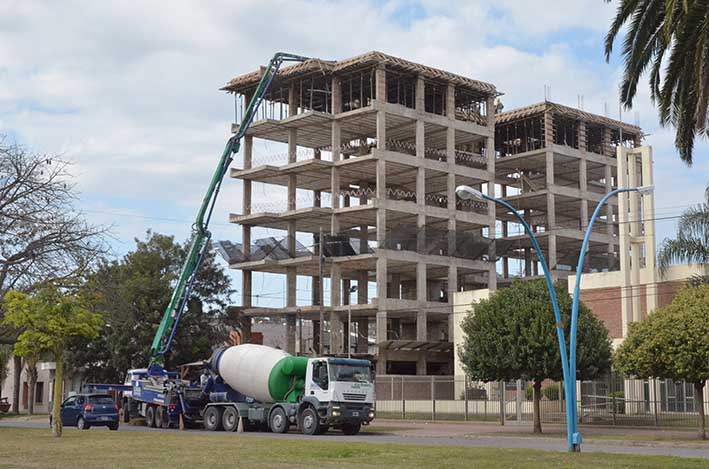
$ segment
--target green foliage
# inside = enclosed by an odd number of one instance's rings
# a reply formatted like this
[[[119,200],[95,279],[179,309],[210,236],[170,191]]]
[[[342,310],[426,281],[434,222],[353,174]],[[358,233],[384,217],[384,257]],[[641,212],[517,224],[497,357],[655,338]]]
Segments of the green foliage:
[[[466,372],[474,379],[487,381],[524,379],[534,381],[547,379],[562,380],[562,369],[556,333],[556,323],[548,290],[544,281],[525,281],[517,280],[510,287],[498,290],[489,299],[480,301],[462,322],[465,339],[458,352]],[[577,353],[577,363],[578,379],[591,379],[610,369],[611,346],[606,327],[581,303],[579,310]],[[568,336],[572,300],[568,293],[564,282],[558,282],[555,287],[564,326]]]
[[[658,264],[663,275],[670,265],[676,263],[686,263],[706,266],[704,275],[698,274],[689,279],[690,286],[697,286],[709,283],[709,187],[706,188],[704,202],[686,209],[682,214],[678,224],[678,233],[675,239],[665,239],[662,243],[658,255]]]
[[[550,401],[558,401],[559,399],[560,389],[559,385],[555,384],[552,384],[543,389],[543,395]]]
[[[683,289],[667,307],[655,311],[642,321],[630,325],[628,336],[615,353],[614,362],[616,367],[621,373],[642,378],[658,378],[697,383],[706,381],[709,377],[709,285]]]
[[[658,108],[661,125],[673,125],[676,129],[675,146],[679,150],[681,159],[691,166],[693,159],[694,142],[696,134],[707,137],[707,110],[709,103],[709,69],[706,65],[709,39],[709,23],[707,19],[707,0],[701,0],[621,0],[606,38],[605,49],[606,60],[610,59],[615,39],[622,31],[625,35],[622,52],[625,70],[621,85],[621,100],[627,108],[631,108],[640,80],[647,72],[650,84],[651,98]]]
[[[528,384],[525,389],[525,398],[527,401],[531,401],[533,398],[533,386],[530,384]]]
[[[58,361],[62,359],[64,350],[71,341],[95,339],[103,325],[103,321],[100,315],[89,311],[83,297],[76,295],[63,295],[56,288],[46,287],[33,296],[14,291],[9,292],[4,296],[3,306],[5,313],[5,322],[23,331],[19,336],[14,346],[14,354],[20,356],[49,352]]]
[[[172,294],[172,288],[179,275],[188,245],[180,245],[170,236],[148,232],[145,240],[136,240],[136,248],[121,259],[102,263],[88,279],[85,290],[92,299],[91,309],[102,312],[106,325],[99,337],[89,345],[72,347],[70,362],[74,371],[80,371],[86,380],[104,382],[122,382],[127,369],[145,367],[149,361],[149,349],[155,333]],[[210,251],[202,266],[165,365],[170,368],[177,364],[208,358],[214,345],[224,341],[228,332],[226,310],[231,292],[229,279],[215,260],[214,253]]]

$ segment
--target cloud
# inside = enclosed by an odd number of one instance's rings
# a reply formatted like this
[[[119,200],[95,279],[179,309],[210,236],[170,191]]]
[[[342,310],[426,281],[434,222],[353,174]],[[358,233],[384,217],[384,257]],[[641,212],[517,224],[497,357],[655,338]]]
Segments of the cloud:
[[[328,59],[340,59],[372,50],[379,50],[497,84],[508,109],[543,100],[543,85],[551,85],[553,99],[575,106],[581,93],[587,110],[603,114],[604,103],[614,110],[620,71],[602,63],[602,37],[615,7],[596,0],[532,2],[505,0],[471,2],[397,1],[258,0],[172,3],[167,10],[163,1],[137,2],[127,9],[123,2],[6,2],[0,5],[0,132],[8,132],[37,152],[62,153],[73,162],[88,217],[103,223],[113,213],[135,214],[134,218],[116,216],[119,238],[127,243],[149,226],[185,237],[226,140],[233,117],[233,99],[217,89],[234,76],[254,70],[279,50]],[[697,166],[690,170],[680,163],[672,147],[672,132],[658,129],[654,112],[642,87],[637,104],[643,126],[652,134],[647,141],[655,146],[658,206],[681,205],[699,199],[706,178],[699,177],[707,145],[698,146]],[[241,209],[241,186],[227,178],[214,215],[216,235],[238,239],[241,231],[227,223],[228,214]],[[260,143],[254,151],[264,155],[283,151],[278,145]],[[269,197],[285,201],[283,193],[269,190]],[[186,220],[183,226],[160,218]],[[256,185],[255,194],[265,191]]]

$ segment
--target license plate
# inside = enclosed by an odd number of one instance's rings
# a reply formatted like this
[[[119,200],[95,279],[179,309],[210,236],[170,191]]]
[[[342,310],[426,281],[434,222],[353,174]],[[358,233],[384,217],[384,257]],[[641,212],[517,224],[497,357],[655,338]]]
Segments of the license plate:
[[[110,417],[106,416],[103,416],[99,417],[99,420],[102,421],[106,421],[110,420]]]
[[[352,415],[355,417],[358,417],[359,416],[359,412],[355,411],[353,413],[352,411]]]

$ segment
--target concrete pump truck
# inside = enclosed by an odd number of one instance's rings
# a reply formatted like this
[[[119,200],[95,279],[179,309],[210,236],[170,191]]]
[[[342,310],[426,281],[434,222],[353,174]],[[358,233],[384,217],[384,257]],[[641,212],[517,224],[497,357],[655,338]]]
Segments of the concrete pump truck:
[[[261,345],[247,344],[218,349],[205,364],[205,378],[198,384],[180,379],[178,373],[164,369],[164,360],[173,342],[201,264],[209,247],[210,234],[208,227],[222,182],[234,155],[239,151],[240,144],[281,65],[285,62],[303,62],[308,58],[285,53],[276,53],[265,69],[245,112],[237,132],[228,141],[203,199],[193,227],[192,241],[179,278],[150,348],[151,360],[147,368],[128,370],[123,385],[89,385],[89,390],[111,390],[123,392],[124,422],[134,418],[144,418],[147,426],[165,428],[202,424],[206,430],[236,431],[240,421],[245,428],[263,428],[280,433],[286,432],[290,426],[296,426],[305,434],[320,434],[331,428],[341,429],[345,434],[355,434],[373,419],[375,398],[372,365],[369,361],[333,357],[311,358],[292,356],[283,351]]]

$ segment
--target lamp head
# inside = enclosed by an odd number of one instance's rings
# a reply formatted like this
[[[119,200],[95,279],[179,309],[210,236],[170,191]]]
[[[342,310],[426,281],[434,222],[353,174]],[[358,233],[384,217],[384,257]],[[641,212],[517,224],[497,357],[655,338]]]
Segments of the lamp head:
[[[483,194],[479,191],[469,186],[465,185],[461,185],[456,188],[456,194],[460,199],[465,200],[484,200]]]
[[[641,195],[651,194],[654,190],[654,186],[652,185],[648,185],[650,186],[641,186],[636,188],[636,191]]]

